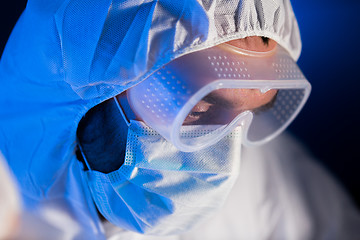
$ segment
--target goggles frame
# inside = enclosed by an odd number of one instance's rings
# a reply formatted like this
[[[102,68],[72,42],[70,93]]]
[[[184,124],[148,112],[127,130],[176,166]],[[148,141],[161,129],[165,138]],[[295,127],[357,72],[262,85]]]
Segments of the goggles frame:
[[[310,95],[311,86],[285,49],[279,46],[269,52],[256,52],[240,49],[228,44],[221,45],[186,55],[172,61],[154,73],[142,82],[128,90],[128,101],[133,111],[149,126],[158,132],[165,138],[170,141],[180,150],[186,152],[191,152],[199,150],[214,144],[227,134],[235,127],[240,124],[244,127],[244,133],[243,144],[249,146],[259,145],[271,140],[278,135],[291,123],[301,110]],[[195,105],[208,94],[219,89],[258,89],[263,93],[272,89],[280,91],[293,90],[298,90],[302,92],[295,108],[282,124],[270,134],[260,139],[249,139],[248,134],[255,115],[250,111],[243,112],[233,119],[226,125],[220,126],[207,137],[199,137],[197,141],[186,140],[180,136],[195,129],[182,125],[185,119]],[[266,130],[266,124],[261,123],[262,128]],[[232,70],[224,73],[227,68]],[[235,74],[232,69],[240,73]]]

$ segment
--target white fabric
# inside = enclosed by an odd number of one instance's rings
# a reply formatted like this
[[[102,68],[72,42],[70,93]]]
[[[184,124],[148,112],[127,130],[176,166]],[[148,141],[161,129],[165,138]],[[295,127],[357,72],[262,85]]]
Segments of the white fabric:
[[[353,203],[347,196],[337,182],[319,165],[315,161],[297,141],[287,134],[283,134],[265,146],[254,148],[244,148],[240,175],[223,209],[196,228],[189,232],[180,236],[158,237],[146,236],[128,232],[113,226],[109,222],[105,227],[109,240],[119,240],[123,239],[132,240],[216,240],[220,239],[233,240],[262,240],[266,239],[287,240],[336,240],[340,239],[355,240],[360,238],[360,215]]]
[[[238,176],[240,168],[240,160],[242,128],[238,127],[212,147],[191,153],[179,151],[176,147],[166,140],[158,133],[147,126],[142,122],[131,120],[129,125],[124,164],[117,170],[107,174],[92,170],[86,172],[87,180],[94,201],[100,213],[109,221],[115,225],[131,231],[152,235],[167,235],[183,233],[195,226],[222,207]],[[197,131],[188,132],[195,137],[201,134]]]

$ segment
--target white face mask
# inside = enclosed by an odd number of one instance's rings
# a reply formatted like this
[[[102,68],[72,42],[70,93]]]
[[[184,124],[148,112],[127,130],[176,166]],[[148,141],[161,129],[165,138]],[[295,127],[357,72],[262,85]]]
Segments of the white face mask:
[[[125,159],[124,163],[118,170],[108,174],[101,173],[90,169],[86,174],[93,198],[97,207],[103,216],[112,223],[122,228],[142,233],[158,235],[177,234],[187,230],[222,206],[238,175],[240,167],[241,133],[241,127],[237,128],[227,136],[211,147],[195,152],[181,152],[173,145],[156,132],[141,122],[131,121],[129,126],[128,133]],[[196,136],[202,133],[192,132]]]

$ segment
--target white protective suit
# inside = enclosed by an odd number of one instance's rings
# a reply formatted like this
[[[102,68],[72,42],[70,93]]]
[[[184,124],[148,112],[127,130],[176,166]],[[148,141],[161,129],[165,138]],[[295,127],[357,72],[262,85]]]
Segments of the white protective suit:
[[[147,0],[55,0],[51,1],[29,0],[26,9],[19,20],[9,40],[0,63],[0,148],[18,180],[26,211],[55,229],[50,239],[103,239],[107,236],[112,239],[157,239],[125,231],[110,225],[101,224],[84,177],[83,166],[75,157],[76,132],[79,121],[89,109],[131,87],[168,62],[184,54],[210,47],[220,43],[249,36],[266,36],[276,41],[289,52],[295,60],[299,57],[301,46],[298,28],[289,0],[233,0],[229,1],[193,0]],[[245,150],[240,177],[223,211],[209,222],[187,234],[180,236],[161,237],[160,239],[354,239],[360,235],[357,226],[360,222],[358,212],[346,196],[327,174],[312,162],[310,157],[286,135],[261,148]]]

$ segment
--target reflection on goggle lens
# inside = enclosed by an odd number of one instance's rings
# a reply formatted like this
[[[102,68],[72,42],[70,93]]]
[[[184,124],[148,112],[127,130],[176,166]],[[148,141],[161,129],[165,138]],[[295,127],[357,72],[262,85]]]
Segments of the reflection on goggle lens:
[[[199,125],[203,124],[205,125],[220,124],[222,125],[230,123],[235,117],[245,111],[250,111],[256,114],[257,112],[264,111],[272,106],[278,92],[278,90],[273,89],[263,93],[258,89],[218,89],[205,96],[199,103],[194,106],[184,121],[182,125]]]

